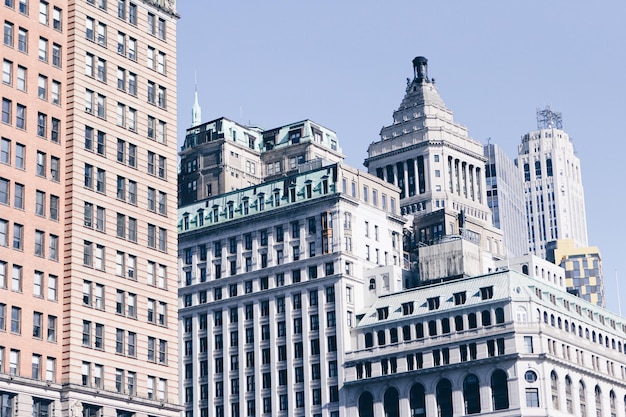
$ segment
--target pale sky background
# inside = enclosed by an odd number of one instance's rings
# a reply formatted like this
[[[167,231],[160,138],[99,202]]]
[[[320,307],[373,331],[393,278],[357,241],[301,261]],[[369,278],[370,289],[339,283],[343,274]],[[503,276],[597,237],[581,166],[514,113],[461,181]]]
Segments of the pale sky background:
[[[190,123],[196,71],[203,122],[223,116],[244,124],[250,123],[268,129],[308,118],[336,131],[348,163],[362,170],[368,144],[378,139],[381,127],[392,123],[392,114],[403,98],[407,77],[412,77],[412,59],[421,54],[429,59],[429,76],[435,78],[442,99],[474,139],[486,144],[488,137],[514,158],[522,135],[536,128],[536,108],[548,105],[563,114],[563,124],[573,141],[582,166],[590,245],[598,245],[602,253],[607,307],[617,313],[616,270],[619,276],[623,311],[626,315],[626,252],[623,248],[626,231],[625,189],[626,171],[626,2],[622,0],[590,2],[576,1],[355,1],[234,1],[178,0],[178,78],[179,146]]]

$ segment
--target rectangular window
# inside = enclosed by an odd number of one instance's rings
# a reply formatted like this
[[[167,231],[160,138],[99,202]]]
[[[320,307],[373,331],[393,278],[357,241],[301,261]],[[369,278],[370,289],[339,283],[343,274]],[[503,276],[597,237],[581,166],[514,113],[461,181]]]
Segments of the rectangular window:
[[[53,43],[52,50],[52,65],[58,68],[61,68],[62,64],[61,58],[62,56],[62,48],[59,44]]]
[[[17,82],[16,86],[18,90],[22,91],[26,91],[26,74],[27,70],[25,67],[19,66],[17,68]]]
[[[10,47],[13,47],[14,31],[14,26],[12,23],[5,21],[4,24],[4,44]]]
[[[44,62],[48,62],[48,40],[40,37],[38,45],[39,45],[38,54],[39,60]]]
[[[16,127],[20,129],[26,129],[26,106],[18,103],[16,106]]]
[[[54,7],[53,12],[53,27],[55,30],[62,31],[62,12],[60,8]]]

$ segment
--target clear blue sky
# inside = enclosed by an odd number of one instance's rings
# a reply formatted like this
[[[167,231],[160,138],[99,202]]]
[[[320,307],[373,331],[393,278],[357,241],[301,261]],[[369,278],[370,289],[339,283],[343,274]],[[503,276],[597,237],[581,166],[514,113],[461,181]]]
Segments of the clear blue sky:
[[[626,1],[537,1],[511,2],[463,1],[266,1],[221,1],[179,0],[178,49],[178,79],[179,145],[190,122],[196,71],[204,122],[223,116],[242,123],[270,128],[309,118],[337,132],[348,163],[361,169],[368,144],[377,139],[381,126],[392,123],[392,114],[403,97],[407,77],[412,77],[411,59],[421,54],[429,59],[429,75],[435,78],[442,98],[455,115],[455,119],[468,127],[472,137],[484,143],[490,138],[514,158],[521,135],[536,128],[535,110],[548,104],[563,114],[564,130],[570,134],[582,163],[590,244],[601,247],[608,309],[618,312],[615,272],[620,276],[623,310],[626,314],[626,266],[623,262],[626,231],[625,190],[626,120],[626,24]]]

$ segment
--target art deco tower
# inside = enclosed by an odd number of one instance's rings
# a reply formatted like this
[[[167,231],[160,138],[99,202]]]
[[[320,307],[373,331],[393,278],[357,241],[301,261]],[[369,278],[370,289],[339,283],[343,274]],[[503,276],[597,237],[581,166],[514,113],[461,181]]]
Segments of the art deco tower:
[[[3,416],[171,416],[179,415],[178,396],[176,181],[176,1],[94,0],[6,0],[1,7],[3,22],[1,103],[0,210],[0,409]]]
[[[563,131],[561,114],[554,112],[548,107],[537,112],[538,120],[538,129],[522,136],[522,142],[518,147],[517,165],[524,178],[525,183],[526,209],[528,225],[528,250],[541,257],[546,258],[546,243],[557,239],[573,239],[576,247],[588,247],[584,192],[581,174],[581,164],[567,133]]]

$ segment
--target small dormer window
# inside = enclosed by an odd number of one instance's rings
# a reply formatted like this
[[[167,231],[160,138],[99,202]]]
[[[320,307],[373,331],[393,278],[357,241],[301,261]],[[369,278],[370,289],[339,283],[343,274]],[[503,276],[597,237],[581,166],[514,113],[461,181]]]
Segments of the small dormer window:
[[[427,302],[429,310],[435,310],[439,308],[440,306],[440,297],[436,296],[438,297],[432,297],[427,299]]]
[[[378,320],[383,320],[388,318],[388,307],[381,307],[383,308],[378,308],[377,311]]]
[[[493,297],[493,286],[487,286],[489,287],[484,287],[480,288],[481,299],[483,300],[492,299]]]
[[[462,292],[455,293],[453,294],[454,300],[455,305],[461,305],[465,304],[466,300],[466,291],[462,291]]]
[[[409,315],[413,314],[414,310],[414,302],[410,301],[412,302],[407,302],[402,304],[403,315]]]
[[[301,128],[297,130],[293,130],[289,132],[289,139],[292,144],[298,144],[300,141],[302,134]]]
[[[231,201],[229,201],[228,204],[228,218],[231,219],[234,217],[234,203]]]
[[[258,198],[259,207],[259,211],[263,211],[264,210],[265,202],[264,194],[260,194]]]
[[[199,208],[197,216],[198,218],[198,226],[202,227],[204,224],[204,210]]]

